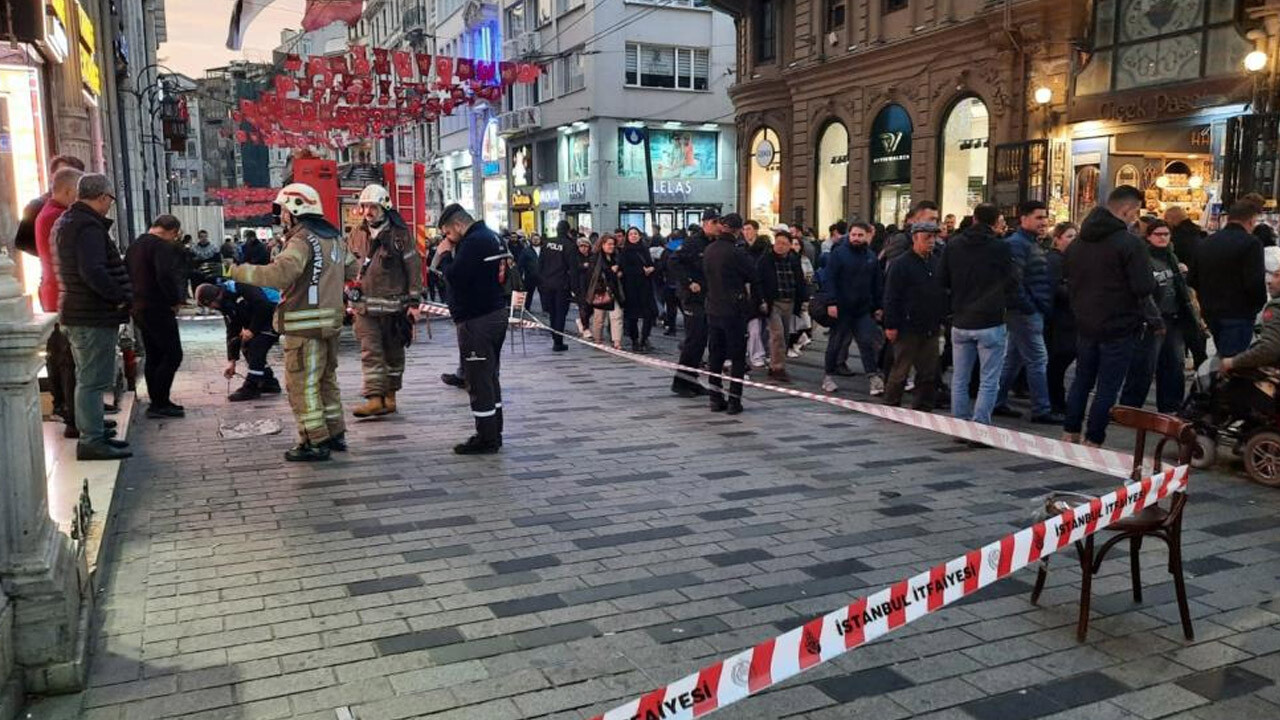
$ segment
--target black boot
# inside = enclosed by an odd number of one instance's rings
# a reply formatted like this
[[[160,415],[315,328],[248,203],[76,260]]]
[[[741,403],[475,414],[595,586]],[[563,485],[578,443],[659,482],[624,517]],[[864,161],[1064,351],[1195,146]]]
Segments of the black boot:
[[[277,378],[273,374],[269,368],[265,372],[262,380],[258,388],[262,394],[278,394],[282,392],[282,389]]]
[[[466,442],[455,445],[454,450],[455,454],[465,455],[493,454],[499,452],[501,445],[500,441],[494,440],[482,440],[479,435],[472,435]]]
[[[330,460],[330,449],[325,445],[314,445],[307,442],[302,442],[297,445],[286,452],[284,456],[287,461],[294,462],[309,462],[326,461]]]
[[[446,373],[441,375],[441,381],[445,384],[454,387],[461,388],[465,388],[466,384],[464,378],[452,373]]]
[[[726,411],[728,415],[736,415],[743,412],[743,407],[739,398],[730,398],[727,403],[727,409]]]
[[[728,409],[729,405],[726,401],[723,396],[718,393],[712,393],[709,397],[709,407],[712,412],[724,412]]]
[[[344,452],[348,451],[348,445],[345,432],[331,436],[324,442],[324,446],[329,450],[333,452]]]
[[[261,398],[262,392],[258,384],[247,380],[242,386],[228,396],[229,402],[238,402],[255,400]]]

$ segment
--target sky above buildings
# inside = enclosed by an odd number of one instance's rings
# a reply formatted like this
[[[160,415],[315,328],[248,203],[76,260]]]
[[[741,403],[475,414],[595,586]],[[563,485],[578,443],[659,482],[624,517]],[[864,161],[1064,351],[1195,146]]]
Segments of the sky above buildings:
[[[225,46],[234,0],[170,0],[165,4],[168,36],[168,42],[161,45],[158,51],[159,62],[176,71],[194,78],[202,77],[206,68],[223,66],[234,60],[270,61],[272,51],[280,42],[280,31],[286,28],[298,28],[304,11],[305,0],[276,0],[260,11],[248,29],[241,51],[228,50]]]

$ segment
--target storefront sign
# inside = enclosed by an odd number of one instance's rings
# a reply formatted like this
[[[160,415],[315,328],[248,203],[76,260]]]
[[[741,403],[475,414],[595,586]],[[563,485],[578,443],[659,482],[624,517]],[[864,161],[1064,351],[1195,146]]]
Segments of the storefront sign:
[[[1211,142],[1211,126],[1206,124],[1192,126],[1178,125],[1170,127],[1157,127],[1115,135],[1114,148],[1116,152],[1145,152],[1153,150],[1164,152],[1197,153],[1209,153]]]
[[[1185,84],[1175,90],[1116,93],[1071,98],[1068,121],[1098,120],[1124,123],[1160,120],[1185,116],[1205,109],[1249,100],[1252,85],[1247,77],[1232,77]]]
[[[96,41],[96,28],[82,4],[77,0],[77,13],[80,38],[79,49],[79,64],[83,85],[94,95],[99,97],[102,93],[102,83],[101,72],[95,59]]]
[[[662,202],[687,202],[693,194],[694,187],[692,182],[675,180],[655,180],[653,184],[653,192],[655,201]]]
[[[70,50],[69,40],[67,34],[69,11],[67,0],[50,0],[48,6],[51,12],[46,15],[46,32],[44,46],[48,54],[54,62],[62,63],[68,57]]]
[[[556,209],[560,207],[560,202],[559,187],[556,185],[544,185],[534,190],[534,201],[537,206],[542,209]]]
[[[581,203],[586,201],[587,191],[587,186],[586,182],[577,181],[565,183],[565,192],[564,203]]]
[[[532,175],[532,146],[524,145],[514,149],[511,158],[511,172],[513,185],[518,187],[529,185],[529,180]]]
[[[874,183],[899,183],[910,182],[912,133],[913,129],[910,117],[905,109],[898,105],[892,104],[885,107],[877,116],[872,126],[869,149],[871,161],[869,180]]]
[[[768,169],[773,161],[776,152],[772,142],[766,138],[761,141],[757,147],[755,154],[755,162],[762,168]]]
[[[535,204],[533,195],[517,191],[512,194],[510,201],[511,209],[519,211],[532,209]]]

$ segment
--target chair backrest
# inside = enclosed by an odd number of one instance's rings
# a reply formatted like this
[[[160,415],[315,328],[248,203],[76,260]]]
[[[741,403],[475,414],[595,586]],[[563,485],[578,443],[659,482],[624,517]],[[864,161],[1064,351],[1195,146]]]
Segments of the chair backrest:
[[[509,316],[509,322],[522,317],[526,308],[527,292],[523,291],[513,291],[511,297],[511,302]]]
[[[1195,431],[1191,424],[1176,417],[1126,406],[1114,406],[1111,412],[1112,419],[1119,425],[1135,429],[1137,433],[1131,476],[1134,481],[1142,479],[1144,473],[1143,462],[1147,433],[1152,432],[1161,436],[1152,452],[1153,470],[1157,472],[1163,469],[1163,456],[1166,445],[1171,440],[1178,445],[1178,464],[1183,465],[1189,464],[1195,444]]]

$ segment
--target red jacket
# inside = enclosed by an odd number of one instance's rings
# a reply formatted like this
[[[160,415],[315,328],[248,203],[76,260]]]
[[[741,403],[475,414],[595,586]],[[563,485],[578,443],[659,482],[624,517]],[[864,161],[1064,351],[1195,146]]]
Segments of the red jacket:
[[[50,197],[44,204],[35,221],[36,248],[41,265],[42,275],[39,287],[39,298],[44,312],[57,313],[59,309],[58,301],[60,288],[53,257],[55,250],[52,245],[52,229],[55,223],[67,208]]]

